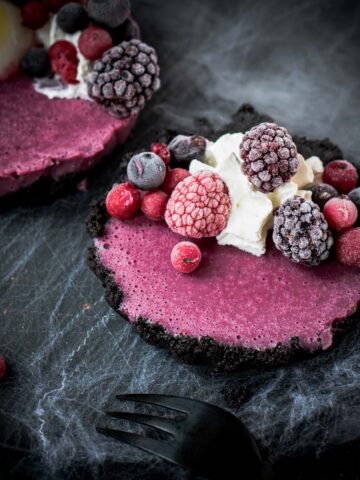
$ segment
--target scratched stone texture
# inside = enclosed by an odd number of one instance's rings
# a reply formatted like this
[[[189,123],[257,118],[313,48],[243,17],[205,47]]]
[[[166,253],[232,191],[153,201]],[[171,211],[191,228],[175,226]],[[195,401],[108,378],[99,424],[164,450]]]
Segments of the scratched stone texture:
[[[254,395],[236,412],[254,434],[269,461],[275,461],[283,455],[298,456],[309,450],[319,454],[326,449],[360,437],[360,328],[356,328],[332,350],[310,360],[265,373],[253,371],[224,376],[210,374],[203,369],[182,364],[165,352],[148,345],[135,335],[133,329],[110,309],[104,300],[101,285],[86,265],[85,257],[90,241],[83,226],[89,204],[117,180],[120,152],[112,157],[86,193],[72,194],[49,205],[16,208],[0,215],[0,352],[8,358],[10,369],[9,379],[0,385],[0,445],[3,465],[9,465],[8,478],[64,479],[83,478],[189,478],[187,474],[141,452],[99,436],[94,429],[105,407],[117,406],[113,396],[120,392],[162,392],[192,396],[226,406],[220,390],[231,384],[255,385]],[[317,2],[182,0],[141,0],[133,2],[133,11],[143,27],[143,37],[158,49],[162,70],[163,89],[146,108],[127,148],[148,145],[157,130],[165,126],[189,129],[195,116],[206,116],[217,126],[222,126],[241,103],[250,102],[260,111],[268,113],[292,132],[314,138],[329,137],[343,149],[346,158],[359,162],[360,60],[360,10],[355,2]]]

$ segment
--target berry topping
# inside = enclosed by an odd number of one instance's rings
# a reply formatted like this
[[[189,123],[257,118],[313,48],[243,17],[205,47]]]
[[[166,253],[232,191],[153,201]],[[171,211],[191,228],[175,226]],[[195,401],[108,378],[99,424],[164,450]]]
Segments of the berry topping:
[[[173,266],[178,272],[183,273],[190,273],[197,269],[201,261],[201,252],[198,246],[192,242],[186,241],[177,243],[172,250],[171,255],[171,261]]]
[[[43,77],[47,75],[50,71],[50,63],[48,53],[46,49],[38,47],[34,47],[29,50],[24,56],[21,62],[22,69],[28,76],[33,77]]]
[[[75,46],[71,43],[65,40],[61,40],[56,42],[50,47],[49,51],[49,55],[52,68],[54,72],[58,74],[62,78],[64,82],[69,83],[76,83],[78,82],[76,78],[77,74],[77,66],[78,62],[77,53]]]
[[[336,189],[330,185],[325,183],[321,183],[316,185],[312,188],[312,199],[315,203],[319,205],[320,209],[324,209],[323,208],[325,204],[329,199],[337,197],[339,195]]]
[[[166,174],[166,166],[159,156],[151,152],[142,152],[132,157],[129,162],[127,168],[127,175],[130,182],[142,190],[152,190],[158,188],[164,181]]]
[[[167,203],[169,198],[167,194],[163,191],[157,190],[158,191],[149,192],[145,194],[142,200],[141,205],[141,209],[145,216],[151,220],[156,221],[163,220],[166,208]]]
[[[7,368],[5,359],[1,354],[0,356],[0,380],[5,377]]]
[[[254,127],[244,135],[240,147],[240,154],[243,161],[242,168],[251,183],[259,190],[266,193],[274,190],[281,185],[289,181],[296,172],[299,164],[296,146],[287,130],[274,123],[265,122]]]
[[[90,26],[83,31],[80,36],[78,45],[80,51],[84,56],[86,58],[93,61],[101,57],[104,52],[112,47],[112,39],[110,34],[105,30],[101,28],[94,26]]]
[[[201,162],[204,156],[207,142],[205,138],[199,135],[188,136],[182,135],[178,135],[169,143],[168,147],[174,160],[179,162],[184,161],[190,161],[194,159],[200,160]]]
[[[113,28],[117,27],[123,23],[127,18],[130,13],[130,7],[129,0],[114,0],[110,1],[106,0],[89,0],[88,5],[88,11],[90,18],[96,22],[104,25],[108,27]]]
[[[40,1],[35,0],[26,3],[21,9],[21,13],[24,25],[31,29],[36,30],[42,27],[46,24],[49,19],[49,12],[46,5]]]
[[[114,115],[123,118],[133,115],[137,115],[145,104],[160,87],[159,68],[157,61],[157,56],[154,49],[146,44],[132,38],[129,42],[125,41],[107,51],[100,59],[95,62],[93,69],[89,76],[88,85],[89,96],[104,106]]]
[[[354,203],[357,207],[357,208],[360,213],[360,187],[358,187],[351,191],[348,195],[349,197]]]
[[[164,162],[167,166],[170,163],[171,155],[169,150],[166,144],[160,143],[153,143],[151,146],[151,151],[159,156]]]
[[[275,245],[287,258],[296,263],[303,264],[307,266],[316,266],[322,261],[328,258],[330,250],[333,244],[333,238],[323,214],[321,213],[318,205],[311,201],[298,196],[294,196],[281,204],[274,214],[274,221],[273,240]]]
[[[58,25],[64,32],[69,33],[74,33],[78,31],[82,30],[88,26],[89,22],[88,14],[84,8],[79,4],[75,2],[71,2],[64,5],[59,11],[57,15],[56,20]]]
[[[138,39],[141,37],[140,32],[140,28],[137,22],[132,18],[128,17],[123,24],[116,28],[108,30],[111,35],[114,44],[118,44],[125,40]]]
[[[219,176],[208,171],[202,171],[195,175],[187,177],[176,186],[170,197],[165,214],[165,219],[171,230],[181,235],[194,238],[213,237],[217,235],[225,228],[228,218],[231,206],[230,200],[226,186]]]
[[[174,169],[169,169],[167,173],[164,181],[161,188],[164,191],[169,195],[172,193],[178,183],[179,183],[186,178],[190,176],[190,174],[188,170],[181,168],[176,168]]]
[[[324,170],[323,177],[323,181],[331,185],[338,190],[339,193],[345,194],[349,192],[357,186],[358,178],[358,174],[356,168],[349,162],[345,160],[333,160],[327,164]]]
[[[127,219],[131,217],[139,210],[141,202],[141,198],[140,193],[132,184],[128,183],[123,183],[114,186],[107,195],[106,200],[106,209],[110,216],[117,218],[121,220]]]
[[[336,255],[338,260],[342,263],[348,266],[352,266],[360,268],[360,227],[356,228],[353,228],[343,233],[338,237],[336,245]]]
[[[348,229],[354,225],[357,219],[358,215],[358,211],[356,206],[346,195],[342,195],[335,198],[330,199],[324,206],[323,211],[326,219],[331,229],[340,232]]]

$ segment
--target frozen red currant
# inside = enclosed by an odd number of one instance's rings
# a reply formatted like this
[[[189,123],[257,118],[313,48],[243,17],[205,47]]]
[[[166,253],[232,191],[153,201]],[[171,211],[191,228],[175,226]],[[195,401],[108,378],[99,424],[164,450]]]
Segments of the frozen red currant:
[[[323,178],[323,182],[331,185],[340,193],[346,194],[352,190],[357,186],[358,178],[358,174],[356,168],[349,162],[345,160],[335,160],[328,163],[324,169]]]
[[[330,229],[340,232],[348,229],[354,225],[358,217],[358,213],[356,205],[345,195],[341,195],[340,197],[336,197],[329,200],[325,203],[324,207],[323,212],[327,221],[329,225]]]
[[[166,144],[160,143],[153,143],[151,146],[151,151],[160,157],[167,166],[170,162],[171,156],[171,154]]]
[[[132,184],[128,183],[123,183],[114,186],[108,194],[106,198],[106,208],[110,216],[117,218],[121,220],[127,219],[132,217],[139,209],[141,203],[141,199],[140,192]]]
[[[165,211],[169,196],[163,191],[157,190],[158,191],[149,192],[145,194],[142,200],[141,205],[141,209],[145,216],[151,220],[156,221],[161,221],[164,217]]]
[[[173,266],[178,272],[183,273],[190,273],[197,269],[201,261],[201,252],[198,246],[192,242],[187,241],[183,241],[175,245],[171,253],[171,261]]]

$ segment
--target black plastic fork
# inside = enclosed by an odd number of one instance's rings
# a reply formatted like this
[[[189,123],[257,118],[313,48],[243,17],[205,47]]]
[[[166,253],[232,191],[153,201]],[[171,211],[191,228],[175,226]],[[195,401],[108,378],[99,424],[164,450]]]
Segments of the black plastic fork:
[[[119,400],[139,402],[168,408],[184,414],[183,419],[171,419],[147,414],[118,411],[105,412],[109,416],[137,423],[167,433],[172,437],[164,441],[135,433],[101,427],[97,427],[98,432],[161,457],[173,463],[189,469],[195,473],[207,478],[238,479],[255,479],[268,478],[269,473],[262,460],[257,446],[253,437],[249,431],[239,419],[229,412],[217,406],[197,400],[184,397],[154,394],[128,394],[116,396]]]

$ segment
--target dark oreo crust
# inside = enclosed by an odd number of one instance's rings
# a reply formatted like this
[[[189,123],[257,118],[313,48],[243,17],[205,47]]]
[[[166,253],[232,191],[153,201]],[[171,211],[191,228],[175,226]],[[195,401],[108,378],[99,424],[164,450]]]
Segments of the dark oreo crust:
[[[161,325],[152,323],[149,319],[139,317],[133,324],[136,332],[150,344],[167,349],[185,362],[193,364],[205,364],[217,371],[224,371],[229,372],[251,367],[266,369],[285,365],[294,360],[313,355],[314,353],[300,346],[298,337],[293,337],[287,345],[280,344],[273,348],[264,350],[258,350],[221,344],[209,337],[197,338],[185,335],[171,336]],[[208,123],[204,122],[200,126],[204,127],[200,133],[210,138],[215,138],[226,132],[246,131],[253,126],[263,121],[272,121],[270,117],[257,113],[252,106],[246,104],[241,107],[233,117],[231,122],[221,131],[215,132]],[[97,255],[95,247],[90,247],[88,253],[88,265],[99,278],[105,290],[105,299],[118,314],[123,297],[123,293],[113,278],[111,272],[102,265]],[[327,162],[334,159],[342,158],[342,151],[328,140],[308,140],[304,137],[293,137],[299,152],[306,157],[316,155]],[[91,212],[86,221],[86,225],[89,235],[93,238],[101,236],[109,216],[105,208],[104,200],[92,204]],[[341,329],[334,325],[334,342],[341,333],[346,332],[355,322],[355,315],[341,322]],[[178,132],[169,131],[162,134],[159,140],[167,142]]]

